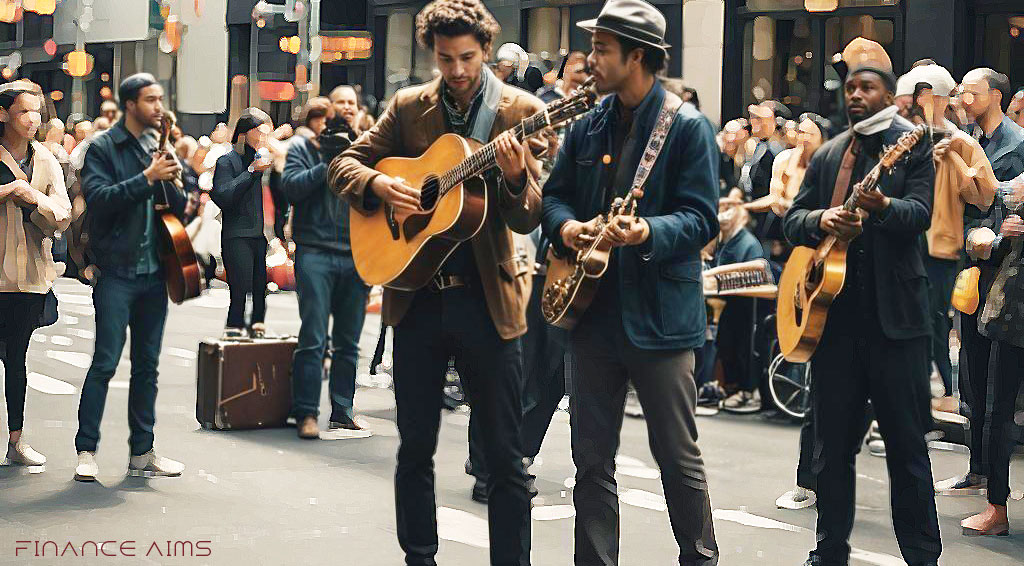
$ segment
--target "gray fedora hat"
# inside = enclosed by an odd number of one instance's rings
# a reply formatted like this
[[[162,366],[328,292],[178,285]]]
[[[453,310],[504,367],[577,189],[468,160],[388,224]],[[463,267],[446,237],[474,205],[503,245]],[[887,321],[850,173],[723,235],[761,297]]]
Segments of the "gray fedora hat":
[[[641,0],[608,0],[596,19],[582,21],[577,24],[580,28],[593,32],[598,31],[605,31],[665,50],[671,46],[665,42],[666,23],[665,18],[659,10],[650,4]]]

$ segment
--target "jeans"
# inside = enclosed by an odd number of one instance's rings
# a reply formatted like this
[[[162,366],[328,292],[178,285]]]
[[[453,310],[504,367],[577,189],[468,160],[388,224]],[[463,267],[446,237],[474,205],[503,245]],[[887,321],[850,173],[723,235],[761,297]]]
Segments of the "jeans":
[[[27,379],[26,357],[32,335],[44,308],[45,294],[13,292],[0,294],[0,358],[5,372],[4,387],[8,418],[8,428],[12,433],[23,429]]]
[[[924,262],[928,278],[931,316],[933,321],[931,347],[932,359],[937,367],[943,382],[946,396],[951,396],[953,391],[952,373],[949,352],[949,336],[951,328],[951,320],[949,314],[952,293],[957,273],[958,262],[954,260],[941,259],[928,256]]]
[[[359,340],[364,322],[368,288],[359,277],[351,256],[300,246],[296,251],[295,272],[301,325],[293,362],[293,415],[298,419],[308,416],[319,416],[319,412],[324,354],[326,350],[329,318],[333,316],[331,336],[332,359],[329,386],[332,411],[330,420],[336,423],[352,418]]]
[[[483,456],[489,475],[487,483],[490,544],[490,563],[495,566],[525,566],[530,564],[530,499],[519,434],[522,415],[523,360],[520,339],[503,340],[497,332],[478,284],[470,288],[456,288],[438,292],[421,289],[394,332],[394,384],[400,440],[395,478],[396,488],[397,535],[408,565],[436,566],[435,556],[438,550],[434,464],[433,459],[438,440],[443,384],[449,358],[454,354],[457,369],[471,404],[473,419],[478,423]]]
[[[100,426],[110,379],[114,376],[125,342],[127,328],[131,330],[131,369],[128,402],[129,442],[132,456],[143,455],[153,448],[158,369],[158,364],[168,307],[166,286],[162,276],[158,273],[130,278],[109,274],[102,274],[92,294],[95,308],[96,339],[92,364],[87,373],[82,390],[79,411],[79,430],[75,439],[76,451],[96,452],[100,436]]]
[[[256,238],[230,238],[222,241],[222,254],[230,295],[230,304],[226,324],[227,328],[244,328],[253,324],[264,322],[266,309],[267,268],[266,261],[267,241],[262,237]],[[244,316],[247,296],[252,294],[251,324],[246,326]]]

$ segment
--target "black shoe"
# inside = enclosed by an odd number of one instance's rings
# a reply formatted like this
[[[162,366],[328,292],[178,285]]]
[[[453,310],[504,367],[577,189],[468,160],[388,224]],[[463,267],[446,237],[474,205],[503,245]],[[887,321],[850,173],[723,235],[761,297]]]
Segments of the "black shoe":
[[[478,503],[487,504],[488,502],[487,483],[478,478],[475,482],[472,491],[472,499]]]
[[[528,474],[527,489],[531,499],[535,498],[539,495],[539,491],[536,487],[536,476],[532,474]]]

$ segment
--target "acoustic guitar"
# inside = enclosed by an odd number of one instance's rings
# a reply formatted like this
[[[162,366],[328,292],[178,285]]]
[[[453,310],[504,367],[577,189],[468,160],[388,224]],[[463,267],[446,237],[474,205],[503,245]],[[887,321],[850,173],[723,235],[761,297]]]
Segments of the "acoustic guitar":
[[[496,166],[494,142],[483,145],[454,134],[444,134],[417,158],[386,158],[377,163],[376,170],[420,190],[420,212],[404,217],[398,216],[390,205],[381,206],[370,215],[350,214],[350,230],[353,259],[360,277],[368,284],[408,291],[416,290],[426,285],[458,244],[473,237],[482,227],[487,215],[487,191],[482,175]],[[589,79],[568,97],[555,101],[539,112],[523,120],[510,131],[521,142],[549,127],[558,127],[585,113],[593,106],[596,96],[592,88],[593,80]]]
[[[160,238],[160,259],[164,270],[168,295],[174,303],[180,304],[188,299],[199,297],[201,290],[200,267],[191,242],[184,226],[170,208],[167,192],[167,182],[161,181],[165,201],[156,205]],[[156,153],[162,155],[168,153],[168,139],[172,125],[169,116],[165,114],[161,121],[161,136]],[[180,183],[180,179],[176,179],[173,183]]]
[[[780,350],[786,360],[797,363],[807,362],[813,354],[823,333],[829,308],[843,288],[846,275],[846,259],[848,243],[829,235],[815,248],[800,246],[794,248],[780,278],[777,305],[777,328]],[[880,161],[854,189],[852,194],[843,205],[844,209],[851,212],[859,212],[855,204],[857,197],[864,192],[876,190],[882,175],[889,173],[901,157],[918,143],[927,131],[926,125],[919,125],[913,130],[901,136],[896,145],[886,150]]]

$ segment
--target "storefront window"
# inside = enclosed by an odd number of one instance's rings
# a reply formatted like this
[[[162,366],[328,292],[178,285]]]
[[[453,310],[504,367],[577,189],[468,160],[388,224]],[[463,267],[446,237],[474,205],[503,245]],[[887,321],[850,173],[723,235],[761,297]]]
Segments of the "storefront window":
[[[811,30],[811,19],[804,17],[789,19],[776,19],[766,16],[760,16],[749,22],[746,28],[745,44],[748,48],[744,58],[744,106],[766,100],[776,100],[793,109],[795,113],[802,111],[808,104],[809,90],[813,88],[813,72],[820,56],[816,51]]]
[[[837,8],[856,7],[893,6],[898,4],[900,0],[747,0],[746,7],[752,11],[790,11],[794,10],[825,11],[832,10]]]
[[[1014,88],[1019,88],[1024,82],[1024,13],[1020,14],[997,14],[986,16],[984,20],[982,60],[981,64],[1007,74]]]

